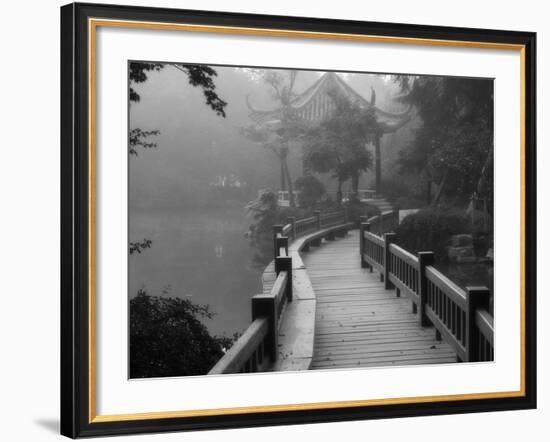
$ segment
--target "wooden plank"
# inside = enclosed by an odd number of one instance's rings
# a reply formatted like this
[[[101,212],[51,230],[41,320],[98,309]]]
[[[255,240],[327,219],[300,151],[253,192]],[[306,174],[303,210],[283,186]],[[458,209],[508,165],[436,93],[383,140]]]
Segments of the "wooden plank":
[[[377,273],[361,268],[358,252],[359,240],[357,231],[352,231],[347,237],[329,242],[323,242],[320,247],[310,249],[309,253],[302,253],[302,259],[307,270],[316,298],[317,305],[316,316],[314,354],[311,368],[315,369],[364,367],[394,365],[416,365],[432,363],[447,363],[456,362],[456,354],[447,343],[436,340],[434,329],[420,327],[417,315],[412,313],[410,300],[406,298],[397,298],[394,290],[386,290]]]
[[[374,361],[370,360],[364,360],[360,359],[352,363],[349,361],[332,361],[314,362],[314,369],[344,368],[373,367],[390,366],[413,365],[438,364],[445,363],[456,363],[456,357],[452,356],[443,356],[441,357],[434,357],[430,358],[420,357],[414,358],[406,357],[400,360],[386,359],[379,359]]]

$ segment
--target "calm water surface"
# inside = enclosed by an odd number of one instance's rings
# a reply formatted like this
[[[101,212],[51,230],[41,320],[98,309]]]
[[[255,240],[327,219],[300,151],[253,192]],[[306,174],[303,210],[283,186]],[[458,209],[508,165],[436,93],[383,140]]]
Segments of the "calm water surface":
[[[260,276],[263,269],[254,263],[255,250],[244,235],[251,221],[240,204],[230,208],[196,209],[185,211],[132,210],[130,224],[130,242],[148,238],[152,240],[152,247],[139,254],[132,254],[129,259],[129,294],[132,298],[142,286],[151,295],[162,295],[163,289],[168,288],[167,296],[187,297],[196,304],[208,304],[215,315],[213,320],[203,320],[213,334],[231,336],[236,332],[243,332],[251,321],[250,297],[261,291]]]

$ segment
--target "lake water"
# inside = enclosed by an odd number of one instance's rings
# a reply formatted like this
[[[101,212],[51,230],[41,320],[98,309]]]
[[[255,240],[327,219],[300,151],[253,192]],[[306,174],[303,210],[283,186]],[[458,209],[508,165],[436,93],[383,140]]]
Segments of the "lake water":
[[[263,269],[254,263],[255,249],[250,246],[245,234],[251,222],[242,205],[212,209],[195,209],[187,211],[132,210],[130,224],[130,242],[150,238],[153,246],[139,254],[132,254],[129,259],[129,293],[132,298],[142,286],[151,295],[162,296],[163,288],[169,288],[166,296],[188,297],[193,303],[210,305],[212,311],[216,314],[212,320],[203,320],[212,334],[231,336],[236,332],[242,333],[251,322],[251,296],[261,292],[260,277]]]

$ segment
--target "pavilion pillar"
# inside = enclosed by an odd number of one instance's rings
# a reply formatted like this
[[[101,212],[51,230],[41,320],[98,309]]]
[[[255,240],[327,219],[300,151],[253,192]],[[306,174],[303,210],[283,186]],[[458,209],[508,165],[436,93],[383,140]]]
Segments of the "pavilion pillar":
[[[312,174],[311,166],[307,158],[308,153],[305,146],[302,146],[302,176],[311,176]]]
[[[284,167],[283,163],[281,160],[280,169],[280,175],[281,183],[280,190],[285,191],[286,191],[286,179]]]
[[[374,137],[375,155],[375,190],[377,195],[381,195],[381,149],[381,138],[382,134],[376,133]]]

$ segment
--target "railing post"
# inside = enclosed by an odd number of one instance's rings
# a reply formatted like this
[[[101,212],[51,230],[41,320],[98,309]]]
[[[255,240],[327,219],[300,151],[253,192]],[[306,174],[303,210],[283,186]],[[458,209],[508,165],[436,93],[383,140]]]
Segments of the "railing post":
[[[478,360],[479,351],[476,331],[475,315],[476,311],[479,307],[483,307],[487,308],[489,304],[490,292],[487,287],[466,287],[467,299],[466,326],[466,356],[468,362],[474,362]]]
[[[360,216],[359,219],[359,227],[361,223],[367,223],[368,221],[368,216]]]
[[[428,319],[426,315],[426,307],[428,295],[428,282],[426,278],[426,267],[434,264],[434,253],[430,251],[418,252],[419,270],[418,276],[419,290],[419,295],[420,303],[418,311],[419,313],[419,322],[421,327],[424,327],[430,325],[430,321]]]
[[[273,225],[273,255],[275,259],[278,255],[277,242],[277,236],[280,232],[282,235],[282,231],[284,226],[280,224],[275,224],[277,225]]]
[[[343,223],[346,224],[349,222],[349,211],[348,207],[344,207],[343,210]],[[337,231],[336,235],[340,237],[344,237],[346,236],[348,232],[348,228],[347,227],[343,227],[343,228]]]
[[[391,243],[395,241],[396,233],[384,233],[384,283],[385,289],[393,289],[394,285],[390,282],[389,277],[390,269],[391,265],[390,254],[390,247]]]
[[[296,240],[296,217],[288,217],[287,221],[291,226],[291,236],[293,241]]]
[[[277,275],[282,271],[286,271],[288,275],[287,282],[285,289],[285,295],[288,302],[292,302],[293,297],[292,276],[292,258],[289,256],[285,257],[279,257],[275,259],[275,271]]]
[[[370,222],[366,222],[364,227],[364,231],[371,232],[372,232],[372,227]],[[373,265],[372,265],[367,262],[366,263],[366,264],[370,271],[370,273],[373,273]],[[363,255],[364,253],[364,238],[363,236]]]
[[[266,353],[269,354],[271,361],[275,362],[277,359],[278,344],[277,321],[277,315],[275,301],[274,297],[261,294],[252,297],[252,322],[261,317],[267,317],[269,326],[265,342],[266,344]]]
[[[319,210],[315,210],[314,212],[313,210],[313,214],[316,218],[317,224],[317,230],[321,230],[322,225],[321,224],[321,211]]]
[[[288,256],[288,246],[289,240],[288,242],[288,237],[284,236],[277,236],[276,239],[276,250],[275,259],[278,259],[280,256],[280,249],[284,247],[285,249],[286,256]]]
[[[364,233],[366,231],[370,231],[370,224],[366,222],[361,222],[360,225],[360,244],[359,242],[360,256],[361,268],[368,268],[369,266],[367,262],[364,258],[364,242],[365,244]]]
[[[393,229],[397,228],[399,225],[399,208],[394,208],[394,212],[393,215],[394,219],[393,222],[394,226],[391,228]]]

